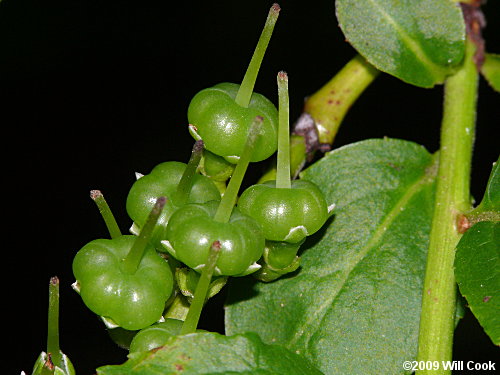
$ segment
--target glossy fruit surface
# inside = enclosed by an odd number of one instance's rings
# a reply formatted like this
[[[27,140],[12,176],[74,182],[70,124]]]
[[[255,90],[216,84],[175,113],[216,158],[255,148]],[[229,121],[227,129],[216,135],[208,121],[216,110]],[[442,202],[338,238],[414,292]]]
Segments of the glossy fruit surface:
[[[154,229],[151,242],[159,250],[163,250],[159,242],[165,238],[165,232],[168,221],[172,214],[179,206],[177,187],[186,168],[186,164],[178,162],[172,161],[162,163],[153,168],[150,174],[142,176],[133,185],[128,195],[126,205],[127,213],[139,229],[143,226],[150,212],[159,196],[165,196],[167,199],[166,203]],[[193,177],[194,179],[192,187],[187,199],[187,203],[200,203],[212,200],[220,199],[220,194],[218,189],[210,179],[204,176],[198,174]]]
[[[263,96],[257,93],[253,93],[248,107],[242,107],[234,101],[240,86],[232,83],[221,83],[213,87],[202,90],[193,97],[188,109],[188,121],[194,128],[192,134],[197,139],[202,139],[206,149],[217,155],[222,156],[232,163],[236,163],[243,150],[250,127],[257,116],[263,117],[261,136],[257,143],[251,161],[255,162],[264,160],[271,156],[277,149],[278,112],[273,103]]]
[[[167,262],[159,256],[152,246],[148,245],[137,269],[134,274],[125,272],[122,266],[122,260],[125,259],[135,241],[135,236],[128,235],[110,239],[99,239],[92,241],[83,247],[76,255],[73,262],[73,272],[78,284],[79,292],[84,302],[90,310],[99,315],[110,319],[120,327],[130,330],[142,329],[156,322],[161,318],[166,302],[173,290],[173,277],[172,272]]]
[[[290,188],[275,188],[275,181],[268,181],[262,184],[253,185],[243,192],[238,202],[238,208],[245,214],[252,217],[261,224],[265,238],[272,241],[282,241],[296,243],[319,230],[328,218],[328,206],[323,194],[316,185],[311,182],[303,180],[293,180]]]
[[[180,334],[183,323],[183,321],[175,319],[167,319],[163,322],[156,323],[139,331],[134,337],[130,345],[129,353],[135,352],[148,351],[162,346],[167,342],[170,337]]]
[[[221,223],[213,219],[218,206],[220,202],[215,201],[202,204],[189,204],[176,211],[172,216],[167,227],[167,235],[169,251],[174,257],[188,266],[200,272],[207,259],[210,248],[215,241],[220,241],[221,249],[214,275],[239,276],[253,272],[260,267],[254,263],[262,256],[265,243],[259,224],[251,218],[241,213],[235,207],[228,223]]]

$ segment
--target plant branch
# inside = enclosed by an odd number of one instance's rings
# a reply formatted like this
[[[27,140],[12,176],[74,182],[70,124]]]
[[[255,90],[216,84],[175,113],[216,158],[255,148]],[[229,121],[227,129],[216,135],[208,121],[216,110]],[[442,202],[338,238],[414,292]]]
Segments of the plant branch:
[[[358,55],[351,60],[328,82],[320,89],[306,100],[304,110],[304,112],[310,115],[314,121],[318,132],[320,144],[332,144],[344,117],[352,105],[369,85],[370,85],[380,72],[370,64],[361,56]]]
[[[54,365],[63,368],[62,363],[62,355],[60,351],[59,340],[59,279],[56,277],[51,277],[49,285],[49,299],[48,322],[47,345],[47,356],[49,354]]]
[[[137,270],[140,264],[158,219],[163,209],[166,202],[166,197],[159,197],[152,209],[147,219],[145,224],[142,228],[140,233],[135,240],[125,259],[123,259],[122,268],[125,273],[134,274]]]
[[[185,321],[181,329],[180,335],[194,333],[196,330],[202,309],[206,301],[209,288],[212,277],[220,252],[221,246],[219,241],[215,241],[212,245],[206,262],[195,290],[194,297],[190,307]]]
[[[475,126],[478,74],[473,58],[475,50],[474,44],[469,38],[466,43],[466,53],[463,65],[457,73],[447,79],[445,86],[444,108],[441,131],[440,157],[433,220],[431,231],[423,293],[417,361],[447,361],[452,359],[452,351],[457,290],[454,275],[454,267],[455,247],[461,235],[457,229],[457,216],[471,209],[470,186],[470,175]],[[431,374],[448,374],[452,371],[442,369]],[[426,374],[427,370],[418,373]]]
[[[111,238],[116,238],[122,235],[118,225],[114,216],[101,191],[99,190],[92,190],[90,193],[91,198],[96,204],[102,217],[104,220],[109,233]]]

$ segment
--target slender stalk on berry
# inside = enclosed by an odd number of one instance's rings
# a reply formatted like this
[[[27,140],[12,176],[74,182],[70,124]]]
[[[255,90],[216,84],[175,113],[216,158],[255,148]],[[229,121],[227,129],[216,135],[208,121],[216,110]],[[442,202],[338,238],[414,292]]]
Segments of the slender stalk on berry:
[[[177,187],[176,194],[176,202],[179,206],[184,204],[187,202],[194,180],[194,176],[201,159],[203,152],[204,145],[202,140],[197,140],[193,146],[191,156],[185,170]]]
[[[236,103],[243,107],[248,107],[252,94],[255,83],[261,64],[274,29],[275,24],[279,15],[281,8],[276,2],[270,9],[262,32],[257,45],[242,82],[239,90],[235,99]]]
[[[104,220],[109,233],[112,239],[118,237],[122,235],[118,225],[114,216],[101,191],[99,190],[93,190],[89,193],[92,199],[96,204],[102,217]]]
[[[62,356],[60,351],[59,338],[59,281],[58,277],[51,277],[49,284],[49,298],[48,321],[47,348],[47,353],[50,357],[53,364],[58,367],[63,368],[62,363]]]
[[[194,297],[189,310],[187,316],[180,333],[181,335],[185,334],[194,333],[196,330],[202,309],[206,301],[211,280],[221,249],[221,245],[219,241],[215,241],[212,245],[206,262],[195,290]]]
[[[161,213],[166,202],[166,197],[159,197],[149,215],[145,224],[141,230],[128,254],[127,255],[122,264],[124,272],[131,274],[135,273],[141,261],[147,245],[149,241],[158,218]]]
[[[262,116],[257,116],[251,126],[245,146],[224,194],[219,205],[213,220],[224,223],[228,222],[237,198],[238,192],[251,159],[254,147],[258,138],[263,120]]]
[[[280,71],[277,77],[279,101],[279,117],[278,140],[277,162],[276,183],[276,188],[291,188],[290,167],[290,150],[289,127],[289,105],[288,82],[288,77],[286,72]]]

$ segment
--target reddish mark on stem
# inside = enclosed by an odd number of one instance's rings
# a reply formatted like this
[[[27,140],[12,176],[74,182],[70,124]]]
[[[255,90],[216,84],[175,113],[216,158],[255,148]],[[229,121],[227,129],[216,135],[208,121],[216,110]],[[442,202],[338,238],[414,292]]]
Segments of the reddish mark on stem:
[[[486,21],[481,9],[482,0],[474,0],[471,4],[460,3],[462,10],[466,27],[467,34],[476,46],[476,50],[474,56],[474,61],[478,70],[479,70],[484,62],[485,56],[485,42],[482,36],[482,30],[486,25]]]
[[[100,190],[91,190],[90,192],[90,196],[92,200],[95,200],[103,196]]]
[[[460,213],[457,217],[457,231],[462,234],[466,232],[472,225],[465,215],[461,214]]]
[[[483,298],[483,302],[485,302],[485,303],[489,301],[492,297],[490,296],[486,296]]]
[[[45,367],[50,370],[53,371],[55,368],[55,366],[52,361],[51,357],[51,353],[47,353],[47,358],[45,363],[44,366]]]
[[[333,100],[331,99],[330,99],[326,102],[331,105],[332,103],[333,105]]]

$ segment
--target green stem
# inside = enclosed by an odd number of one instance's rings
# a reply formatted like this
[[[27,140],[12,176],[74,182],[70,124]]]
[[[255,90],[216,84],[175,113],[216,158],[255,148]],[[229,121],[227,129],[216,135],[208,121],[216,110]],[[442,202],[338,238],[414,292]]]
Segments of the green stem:
[[[210,249],[206,263],[203,269],[194,294],[194,297],[183,325],[180,333],[181,335],[185,334],[194,333],[196,330],[202,309],[206,301],[209,288],[212,276],[220,253],[221,245],[219,241],[215,241],[212,245]]]
[[[98,208],[100,213],[104,220],[111,238],[116,238],[122,235],[118,225],[115,218],[101,191],[97,190],[92,190],[90,193],[91,198],[96,204]]]
[[[184,172],[177,187],[176,194],[176,204],[179,206],[184,205],[187,201],[192,188],[194,182],[194,178],[196,171],[201,159],[203,152],[204,145],[202,140],[197,140],[193,146],[191,156]]]
[[[279,4],[274,3],[269,12],[262,32],[255,50],[246,72],[235,99],[235,102],[242,107],[248,107],[250,101],[257,76],[264,56],[275,26],[280,10]]]
[[[159,197],[156,202],[147,219],[147,220],[140,233],[137,237],[122,264],[122,268],[125,273],[134,274],[139,266],[148,243],[150,239],[159,216],[166,202],[165,197]]]
[[[214,216],[214,220],[223,223],[228,222],[237,198],[239,190],[251,158],[256,141],[260,134],[260,130],[263,118],[259,116],[257,116],[250,128],[246,144],[223,196],[216,212]]]
[[[55,366],[62,368],[62,356],[60,351],[59,338],[59,279],[56,277],[51,277],[49,284],[49,298],[48,321],[47,348],[47,354],[50,354],[52,362]]]
[[[290,155],[290,170],[292,179],[295,179],[303,168],[306,162],[307,149],[305,139],[302,135],[292,134],[289,139]],[[265,181],[276,180],[277,170],[277,162],[275,157],[266,170],[263,174],[259,179],[257,183],[259,184],[265,182]]]
[[[304,112],[312,116],[318,130],[320,143],[331,144],[335,137],[342,121],[344,117],[352,105],[377,76],[380,72],[370,64],[361,56],[357,55],[342,68],[333,78],[314,94],[307,98],[305,103]]]
[[[289,118],[289,105],[288,82],[288,75],[284,72],[279,72],[277,77],[279,101],[279,118],[278,141],[277,163],[276,188],[291,188],[290,167],[290,153]]]
[[[457,216],[471,209],[470,186],[470,171],[475,128],[475,119],[477,96],[478,74],[473,59],[475,47],[472,41],[466,40],[466,53],[463,65],[457,73],[447,79],[445,86],[444,108],[441,131],[441,142],[435,206],[431,231],[423,293],[417,361],[447,361],[452,359],[452,350],[456,301],[456,285],[454,275],[454,267],[455,247],[461,235],[457,230]],[[438,372],[433,370],[432,374],[447,374],[451,372],[441,368]]]
[[[297,176],[312,154],[308,151],[305,136],[309,131],[309,122],[311,121],[319,136],[319,144],[332,144],[343,119],[352,105],[377,76],[380,72],[364,60],[365,59],[358,55],[350,61],[327,83],[305,101],[304,110],[297,123],[304,119],[308,125],[305,130],[295,128],[293,134],[290,138],[290,162],[293,179]],[[257,183],[276,179],[276,162],[269,168]]]

